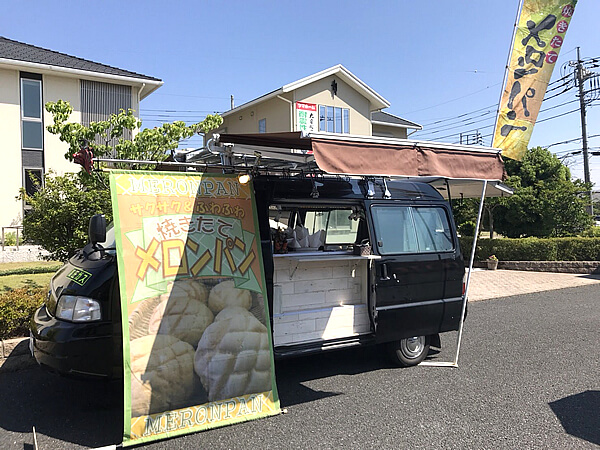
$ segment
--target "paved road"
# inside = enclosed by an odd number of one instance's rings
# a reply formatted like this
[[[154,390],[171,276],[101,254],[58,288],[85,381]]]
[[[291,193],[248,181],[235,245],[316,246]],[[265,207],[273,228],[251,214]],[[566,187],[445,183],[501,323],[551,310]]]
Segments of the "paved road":
[[[597,448],[600,444],[600,313],[599,286],[592,285],[471,303],[458,369],[430,367],[403,369],[391,368],[383,356],[372,349],[360,349],[298,359],[278,364],[277,369],[282,406],[288,408],[288,414],[164,441],[147,446],[152,449],[205,448],[265,449],[274,448],[466,448]],[[46,449],[102,446],[119,441],[121,415],[118,389],[87,383],[67,381],[44,373],[37,369],[0,376],[0,448],[33,448],[32,424],[36,426],[39,448]],[[445,350],[432,358],[439,360],[451,360],[455,334],[443,336]]]

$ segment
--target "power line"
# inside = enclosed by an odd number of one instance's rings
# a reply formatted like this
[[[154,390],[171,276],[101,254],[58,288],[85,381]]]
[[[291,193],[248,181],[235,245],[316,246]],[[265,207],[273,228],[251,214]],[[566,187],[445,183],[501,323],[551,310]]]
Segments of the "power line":
[[[402,114],[412,114],[412,113],[424,111],[430,109],[462,99],[476,94],[501,84],[503,83],[498,83],[493,85],[492,85],[482,89],[450,100],[428,107],[417,110],[404,113]]]

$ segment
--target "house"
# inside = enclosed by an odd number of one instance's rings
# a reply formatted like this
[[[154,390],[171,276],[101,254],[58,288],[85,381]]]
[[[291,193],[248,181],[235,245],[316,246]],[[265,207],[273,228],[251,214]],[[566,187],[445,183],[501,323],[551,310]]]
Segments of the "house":
[[[283,86],[273,91],[223,113],[223,125],[214,133],[255,133],[297,131],[335,133],[368,136],[376,136],[396,138],[407,138],[410,130],[421,130],[421,126],[382,110],[390,106],[388,101],[342,65],[337,65]]]
[[[87,125],[93,121],[103,120],[120,109],[133,109],[138,116],[140,101],[164,84],[160,79],[117,68],[5,38],[0,36],[0,130],[0,145],[3,155],[0,173],[3,188],[0,197],[0,226],[19,225],[26,205],[16,199],[22,186],[31,194],[36,188],[30,177],[40,180],[50,170],[60,173],[79,171],[78,166],[68,161],[63,157],[68,148],[58,137],[49,133],[44,127],[52,123],[52,116],[43,109],[46,102],[62,99],[70,102],[74,110],[69,120]]]

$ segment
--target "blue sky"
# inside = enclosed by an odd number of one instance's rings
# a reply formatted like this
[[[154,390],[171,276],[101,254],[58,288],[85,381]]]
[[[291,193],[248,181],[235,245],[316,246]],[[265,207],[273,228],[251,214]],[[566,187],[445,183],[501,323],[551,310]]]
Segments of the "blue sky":
[[[184,120],[190,122],[200,121],[207,113],[227,111],[232,93],[238,105],[303,77],[341,63],[390,102],[389,112],[424,125],[424,130],[413,138],[458,142],[457,133],[482,132],[486,146],[490,144],[495,109],[499,99],[519,0],[502,1],[460,0],[453,2],[431,1],[252,1],[207,2],[203,1],[122,1],[82,2],[21,0],[4,5],[0,20],[0,35],[20,41],[160,78],[165,85],[142,102],[140,114],[145,126],[157,126],[161,121]],[[544,102],[530,144],[546,146],[582,136],[578,111],[550,119],[576,109],[575,88]],[[596,0],[579,0],[552,78],[560,79],[562,66],[575,58],[578,45],[584,58],[600,57],[600,34],[597,23],[600,16],[600,3]],[[587,112],[588,136],[600,135],[600,108],[592,106]],[[583,163],[581,155],[565,159],[575,177],[583,178]],[[600,155],[590,159],[592,179],[600,190]],[[581,142],[550,146],[560,157],[581,147]],[[588,140],[591,149],[600,151],[599,136]],[[200,146],[200,138],[187,141],[184,146]]]

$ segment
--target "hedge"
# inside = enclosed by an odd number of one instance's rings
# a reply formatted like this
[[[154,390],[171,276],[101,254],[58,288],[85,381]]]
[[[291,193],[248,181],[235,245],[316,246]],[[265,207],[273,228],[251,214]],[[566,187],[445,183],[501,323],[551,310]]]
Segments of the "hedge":
[[[47,293],[47,289],[43,288],[21,288],[0,293],[0,339],[24,336],[28,335],[29,321],[34,312],[43,302]]]
[[[505,238],[499,239],[478,239],[475,256],[475,260],[485,260],[491,255],[495,255],[500,261],[600,261],[600,238],[590,237],[555,238],[532,238],[512,239]],[[472,247],[473,237],[463,237],[459,239],[462,252],[465,257],[470,256]]]
[[[0,276],[17,275],[23,275],[45,273],[49,273],[56,272],[62,265],[62,263],[55,264],[43,266],[25,267],[18,267],[10,269],[6,269],[0,270]]]

